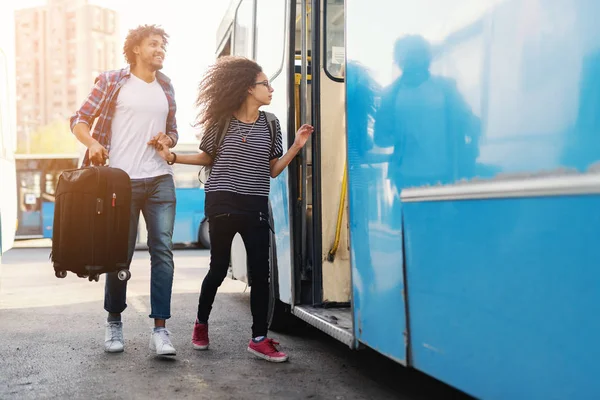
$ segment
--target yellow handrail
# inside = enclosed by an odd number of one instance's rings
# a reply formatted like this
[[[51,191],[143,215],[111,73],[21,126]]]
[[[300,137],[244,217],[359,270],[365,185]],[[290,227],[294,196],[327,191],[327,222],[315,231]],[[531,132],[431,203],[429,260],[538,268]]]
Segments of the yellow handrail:
[[[347,167],[345,163],[344,168],[344,172],[340,197],[340,201],[339,205],[337,223],[336,227],[336,231],[334,243],[328,254],[328,261],[333,263],[337,251],[339,246],[343,216],[345,202],[347,187]]]

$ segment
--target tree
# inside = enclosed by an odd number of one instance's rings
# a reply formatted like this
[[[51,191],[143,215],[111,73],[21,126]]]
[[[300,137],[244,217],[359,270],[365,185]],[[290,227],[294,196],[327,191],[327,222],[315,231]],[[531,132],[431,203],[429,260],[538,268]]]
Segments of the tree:
[[[30,134],[29,140],[30,144],[29,149],[29,154],[51,154],[74,153],[78,152],[78,143],[75,137],[70,130],[69,122],[65,120],[57,120],[39,128]],[[21,142],[18,144],[17,153],[27,154],[27,143]]]

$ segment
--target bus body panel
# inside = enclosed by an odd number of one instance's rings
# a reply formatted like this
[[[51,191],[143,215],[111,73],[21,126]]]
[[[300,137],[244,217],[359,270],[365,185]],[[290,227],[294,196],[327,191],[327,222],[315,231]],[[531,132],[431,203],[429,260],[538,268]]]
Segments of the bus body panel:
[[[54,218],[55,202],[47,201],[42,202],[42,207],[41,211],[42,215],[42,232],[43,238],[48,239],[52,239]]]
[[[404,221],[406,240],[406,263],[409,294],[412,366],[479,398],[492,399],[598,399],[600,387],[595,368],[600,352],[597,335],[600,330],[600,321],[595,317],[600,310],[600,294],[597,283],[600,279],[600,257],[595,240],[580,240],[600,237],[600,196],[553,197],[407,203],[404,207]]]
[[[7,251],[13,246],[17,223],[17,194],[16,165],[14,154],[16,150],[16,126],[14,104],[10,103],[11,86],[10,81],[14,73],[14,68],[9,64],[9,59],[3,49],[0,47],[0,182],[2,186],[2,194],[0,197],[0,260],[3,252]]]
[[[288,183],[289,176],[287,170],[284,170],[279,177],[271,182],[270,200],[272,208],[271,210],[274,224],[273,228],[275,232],[276,255],[278,270],[279,299],[286,304],[293,305],[293,279],[292,272],[294,263],[292,258],[293,250],[291,244],[291,236],[289,192]]]
[[[9,147],[5,156],[0,156],[0,180],[3,186],[2,193],[0,197],[0,259],[2,254],[12,248],[14,241],[17,224],[17,198],[16,189],[17,185],[16,178],[15,160],[9,152],[12,151]],[[0,134],[8,135],[8,132],[0,132]]]
[[[193,243],[197,242],[200,225],[204,218],[204,210],[205,194],[203,188],[176,188],[176,212],[172,243]]]
[[[595,21],[600,4],[592,0],[420,1],[367,0],[347,2],[347,74],[351,241],[357,336],[361,328],[389,329],[389,314],[395,315],[401,303],[385,299],[385,292],[364,290],[374,286],[374,279],[364,278],[370,266],[376,275],[388,266],[374,262],[379,245],[389,254],[394,248],[372,237],[383,228],[375,224],[380,220],[403,235],[411,366],[480,398],[510,399],[598,398],[600,388],[592,372],[600,351],[593,338],[599,327],[593,317],[600,308],[600,296],[593,282],[597,282],[600,257],[594,249],[599,227],[597,214],[600,177],[595,166],[600,159],[600,26]],[[372,95],[377,109],[365,124],[361,100]],[[382,301],[367,325],[363,311],[365,303]],[[352,89],[368,87],[368,96],[352,94]],[[363,341],[381,352],[382,341]],[[393,211],[375,207],[377,197]],[[375,155],[389,155],[381,161]]]
[[[286,304],[293,304],[293,267],[294,263],[292,258],[293,250],[291,243],[290,202],[289,190],[290,178],[287,168],[276,178],[271,180],[271,188],[269,198],[273,220],[273,227],[276,247],[276,251],[279,299]],[[274,91],[273,102],[263,110],[274,113],[277,117],[282,131],[282,141],[284,152],[293,144],[289,140],[288,100],[290,96],[288,86],[288,77],[293,66],[289,65],[289,59],[283,55],[288,53],[290,44],[286,30],[284,50],[284,54],[281,55],[283,62],[281,71],[275,76],[276,71],[266,71]],[[289,2],[286,2],[286,19],[290,12]],[[259,7],[258,12],[262,12]]]
[[[374,28],[372,24],[365,24],[364,14],[353,9],[361,3],[347,4],[346,27],[347,57],[346,71],[347,117],[348,186],[351,260],[352,266],[354,334],[357,340],[403,364],[407,364],[407,335],[401,216],[401,204],[398,194],[389,182],[387,174],[387,162],[390,152],[373,145],[373,125],[381,84],[376,81],[365,66],[369,64],[356,58],[363,52],[364,36],[373,37],[366,32]],[[372,10],[379,8],[382,13],[387,4],[381,3]]]

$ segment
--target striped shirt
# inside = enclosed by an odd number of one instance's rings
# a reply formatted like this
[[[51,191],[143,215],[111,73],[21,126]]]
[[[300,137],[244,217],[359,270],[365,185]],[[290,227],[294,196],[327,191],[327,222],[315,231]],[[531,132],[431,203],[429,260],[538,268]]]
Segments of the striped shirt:
[[[283,153],[281,128],[278,120],[276,120],[277,131],[273,143],[265,114],[260,112],[259,117],[255,123],[245,124],[232,116],[228,130],[216,154],[209,178],[205,185],[206,199],[205,213],[209,216],[224,213],[231,213],[268,212],[268,197],[270,189],[270,161],[281,157]],[[202,139],[199,149],[210,154],[215,153],[214,149],[218,128],[216,127],[206,133]]]

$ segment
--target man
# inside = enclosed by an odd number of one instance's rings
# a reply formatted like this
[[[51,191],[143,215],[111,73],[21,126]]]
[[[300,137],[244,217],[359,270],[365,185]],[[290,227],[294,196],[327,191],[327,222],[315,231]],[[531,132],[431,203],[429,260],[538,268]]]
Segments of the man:
[[[94,88],[80,109],[71,117],[71,129],[79,141],[88,148],[82,165],[104,165],[110,158],[110,166],[124,170],[131,177],[132,195],[128,261],[129,265],[134,253],[140,210],[144,215],[148,231],[148,242],[151,259],[151,314],[155,327],[151,335],[150,348],[160,355],[176,355],[165,324],[170,315],[170,308],[174,266],[172,252],[172,238],[175,215],[175,193],[172,169],[147,142],[157,134],[164,133],[156,146],[174,147],[178,139],[175,115],[176,107],[173,88],[168,78],[159,71],[163,66],[168,36],[161,27],[144,25],[130,31],[124,45],[124,55],[129,66],[123,69],[105,72],[97,77]],[[120,281],[114,273],[106,275],[104,308],[108,313],[105,337],[105,351],[111,353],[122,352],[124,348],[122,314],[126,307],[126,281]],[[91,127],[97,118],[94,133],[90,135]]]

